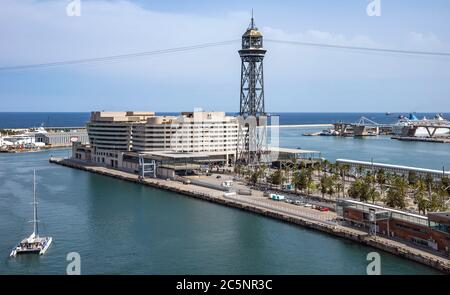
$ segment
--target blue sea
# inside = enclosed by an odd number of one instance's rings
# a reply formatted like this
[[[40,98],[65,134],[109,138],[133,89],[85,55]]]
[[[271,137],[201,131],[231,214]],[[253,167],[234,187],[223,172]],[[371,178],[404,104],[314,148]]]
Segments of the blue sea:
[[[89,119],[91,113],[85,112],[0,112],[0,128],[25,128],[42,126],[53,127],[79,127],[84,126]],[[395,123],[400,115],[409,115],[406,111],[405,113],[394,113],[387,115],[384,113],[271,113],[271,115],[278,115],[280,118],[280,124],[285,125],[308,124],[322,124],[340,122],[356,122],[362,116],[372,120],[378,123]],[[435,117],[435,113],[414,113],[419,118],[425,117],[430,118]],[[159,112],[160,115],[173,115],[178,113]],[[450,113],[444,113],[444,117],[450,118]]]

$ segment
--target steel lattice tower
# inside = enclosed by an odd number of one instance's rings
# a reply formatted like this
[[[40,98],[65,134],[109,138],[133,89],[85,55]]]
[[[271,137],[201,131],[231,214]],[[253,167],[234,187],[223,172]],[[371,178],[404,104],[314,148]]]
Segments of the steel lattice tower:
[[[252,11],[252,16],[250,25],[242,37],[242,49],[238,51],[241,59],[240,109],[240,119],[245,118],[245,122],[241,122],[238,137],[238,148],[236,158],[238,162],[245,163],[250,166],[255,167],[261,163],[262,157],[267,149],[266,134],[267,117],[265,111],[264,96],[263,61],[266,51],[263,47],[263,37],[260,31],[256,28]]]
[[[250,25],[242,37],[242,49],[238,51],[241,58],[241,74],[240,97],[240,116],[256,116],[265,115],[264,96],[263,62],[266,51],[263,47],[263,37],[260,31],[256,27],[254,21],[253,12]]]

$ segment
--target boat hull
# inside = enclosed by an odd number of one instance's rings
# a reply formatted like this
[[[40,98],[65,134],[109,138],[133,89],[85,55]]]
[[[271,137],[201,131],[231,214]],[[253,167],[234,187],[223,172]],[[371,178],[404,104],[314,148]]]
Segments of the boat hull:
[[[28,246],[29,247],[24,247],[24,246],[20,244],[15,248],[11,251],[10,256],[13,257],[24,254],[37,254],[42,255],[46,253],[52,242],[52,237],[46,237],[37,239],[44,239],[45,242],[41,245],[32,248]],[[35,241],[30,241],[30,244],[34,242]]]

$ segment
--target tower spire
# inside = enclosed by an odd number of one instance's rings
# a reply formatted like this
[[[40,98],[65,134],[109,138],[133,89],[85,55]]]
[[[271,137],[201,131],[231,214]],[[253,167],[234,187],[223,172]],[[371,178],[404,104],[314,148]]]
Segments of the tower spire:
[[[254,21],[254,18],[253,7],[251,13],[251,18],[250,29],[256,29]]]

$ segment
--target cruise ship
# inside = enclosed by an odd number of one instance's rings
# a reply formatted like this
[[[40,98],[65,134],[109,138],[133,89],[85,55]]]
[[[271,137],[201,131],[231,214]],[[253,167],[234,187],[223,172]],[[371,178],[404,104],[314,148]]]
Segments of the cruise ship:
[[[409,135],[410,136],[424,137],[429,136],[427,129],[423,127],[418,127],[413,135],[409,134],[411,129],[413,128],[414,124],[421,123],[426,123],[432,125],[441,125],[445,124],[446,125],[450,124],[443,116],[442,114],[437,114],[433,119],[429,119],[425,117],[423,119],[419,119],[413,114],[409,114],[409,117],[400,116],[398,122],[394,124],[392,129],[394,135],[403,136]],[[435,135],[439,136],[440,135],[444,135],[449,134],[449,129],[440,128],[435,130]]]

